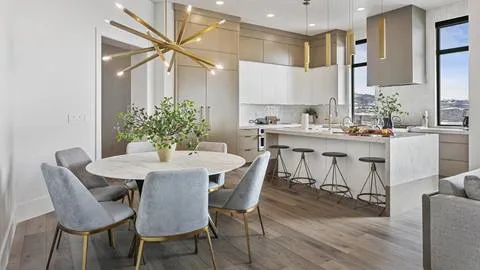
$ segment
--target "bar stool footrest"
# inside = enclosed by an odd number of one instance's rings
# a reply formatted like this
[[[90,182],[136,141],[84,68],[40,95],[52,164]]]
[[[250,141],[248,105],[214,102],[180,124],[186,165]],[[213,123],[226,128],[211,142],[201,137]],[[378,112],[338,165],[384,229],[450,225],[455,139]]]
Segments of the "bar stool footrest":
[[[306,177],[294,177],[289,179],[290,183],[290,185],[296,184],[300,184],[304,185],[313,186],[317,181],[317,180],[312,178]],[[306,180],[309,182],[300,181],[302,180]]]
[[[324,184],[319,187],[320,190],[327,192],[331,194],[345,194],[349,193],[350,189],[348,186],[336,184]]]
[[[361,193],[357,195],[357,200],[365,203],[371,205],[383,205],[385,206],[386,204],[386,195],[377,193]],[[373,201],[366,199],[365,199],[361,197],[375,198],[375,201]],[[380,200],[379,197],[382,198],[384,198],[385,200]]]

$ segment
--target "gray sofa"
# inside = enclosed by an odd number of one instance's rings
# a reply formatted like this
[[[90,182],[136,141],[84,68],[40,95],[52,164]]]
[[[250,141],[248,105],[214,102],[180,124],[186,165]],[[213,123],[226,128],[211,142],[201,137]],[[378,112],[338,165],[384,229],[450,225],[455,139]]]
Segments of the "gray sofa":
[[[474,175],[480,177],[480,169],[442,179],[439,184],[439,192],[436,193],[423,195],[422,201],[423,209],[423,257],[424,269],[432,269],[436,270],[449,269],[480,269],[480,201],[467,198],[464,188],[464,178],[468,175]]]

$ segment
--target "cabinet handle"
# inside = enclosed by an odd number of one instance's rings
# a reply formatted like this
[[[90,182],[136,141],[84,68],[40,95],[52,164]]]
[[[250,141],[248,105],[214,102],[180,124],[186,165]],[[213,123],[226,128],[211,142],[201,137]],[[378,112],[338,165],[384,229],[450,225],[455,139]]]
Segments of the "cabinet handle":
[[[245,152],[249,152],[253,149],[244,149]]]
[[[203,120],[204,120],[204,106],[201,106],[200,109],[200,119]]]

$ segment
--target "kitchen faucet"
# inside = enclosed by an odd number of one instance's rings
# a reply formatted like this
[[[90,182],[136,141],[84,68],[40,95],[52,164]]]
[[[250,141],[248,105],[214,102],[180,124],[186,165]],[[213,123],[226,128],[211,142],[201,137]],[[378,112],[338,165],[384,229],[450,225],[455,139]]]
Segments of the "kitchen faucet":
[[[328,115],[329,113],[328,122],[328,130],[331,134],[332,131],[331,124],[332,114],[331,109],[332,99],[334,102],[334,109],[335,117],[338,117],[337,100],[333,97],[332,96],[329,100],[329,104]]]

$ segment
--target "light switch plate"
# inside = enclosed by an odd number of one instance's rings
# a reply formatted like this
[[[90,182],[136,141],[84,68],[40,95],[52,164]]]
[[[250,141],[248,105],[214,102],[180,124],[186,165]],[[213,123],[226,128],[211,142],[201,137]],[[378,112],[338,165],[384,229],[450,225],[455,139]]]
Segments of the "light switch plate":
[[[69,113],[67,116],[67,120],[68,124],[80,123],[81,122],[86,122],[86,116],[85,114],[77,113]]]

